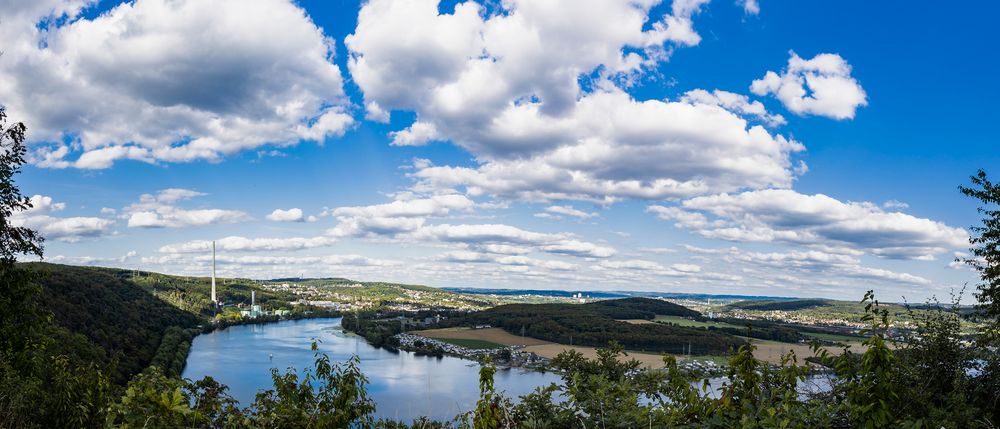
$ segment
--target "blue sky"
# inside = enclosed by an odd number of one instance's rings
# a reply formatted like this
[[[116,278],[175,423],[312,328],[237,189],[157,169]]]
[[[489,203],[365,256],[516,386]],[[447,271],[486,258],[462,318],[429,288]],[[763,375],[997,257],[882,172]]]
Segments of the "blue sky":
[[[745,2],[691,0],[587,3],[551,1],[470,2],[398,1],[343,2],[266,0],[253,3],[143,0],[130,3],[49,0],[3,7],[0,104],[29,127],[32,161],[18,181],[37,207],[14,218],[47,234],[46,259],[53,262],[130,267],[180,274],[207,274],[207,240],[219,240],[222,274],[258,278],[304,275],[412,282],[440,286],[632,290],[856,298],[872,288],[888,299],[922,300],[975,280],[974,273],[952,261],[966,248],[967,227],[977,221],[974,204],[956,191],[969,175],[1000,160],[992,138],[999,66],[993,57],[988,5],[942,8],[898,2]]]

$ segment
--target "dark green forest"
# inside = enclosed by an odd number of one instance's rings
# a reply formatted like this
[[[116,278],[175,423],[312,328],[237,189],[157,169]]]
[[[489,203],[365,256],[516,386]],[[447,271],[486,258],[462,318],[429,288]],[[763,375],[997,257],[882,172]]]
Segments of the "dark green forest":
[[[174,327],[174,332],[196,327],[203,322],[199,317],[165,303],[145,290],[104,270],[84,267],[33,263],[24,265],[24,269],[38,273],[41,292],[39,297],[40,309],[53,315],[53,322],[72,333],[83,335],[98,349],[107,354],[102,363],[116,362],[116,381],[123,382],[149,365],[169,328]]]

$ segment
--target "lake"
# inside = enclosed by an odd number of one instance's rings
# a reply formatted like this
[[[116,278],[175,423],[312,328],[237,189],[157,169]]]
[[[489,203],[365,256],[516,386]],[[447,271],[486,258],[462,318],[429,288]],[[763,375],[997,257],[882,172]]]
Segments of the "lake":
[[[287,321],[266,324],[237,326],[197,336],[193,341],[183,377],[194,380],[209,376],[230,387],[229,393],[244,406],[250,405],[258,391],[272,388],[271,367],[283,371],[292,367],[301,374],[303,369],[311,367],[315,359],[310,347],[313,338],[320,340],[319,350],[329,355],[332,361],[344,362],[353,355],[359,356],[362,370],[369,379],[368,392],[377,405],[376,417],[409,421],[420,416],[447,421],[457,414],[473,409],[479,396],[478,385],[479,365],[471,361],[448,356],[441,358],[418,356],[406,351],[392,352],[371,346],[363,338],[341,332],[340,318]],[[513,369],[496,371],[495,388],[513,398],[532,392],[536,388],[560,380],[556,374]]]

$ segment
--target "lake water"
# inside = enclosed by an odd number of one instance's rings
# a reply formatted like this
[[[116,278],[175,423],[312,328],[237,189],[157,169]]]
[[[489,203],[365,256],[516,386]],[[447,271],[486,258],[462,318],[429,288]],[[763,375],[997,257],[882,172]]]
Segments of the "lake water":
[[[293,367],[301,374],[304,368],[312,367],[315,357],[310,349],[313,338],[320,340],[319,349],[336,362],[344,362],[353,355],[359,356],[362,370],[369,379],[368,392],[377,405],[376,413],[378,417],[409,421],[423,415],[433,419],[448,420],[458,414],[473,409],[478,398],[479,365],[471,361],[448,356],[441,358],[419,356],[403,351],[397,353],[372,347],[363,338],[342,333],[339,318],[329,319],[311,319],[256,325],[233,326],[223,330],[197,336],[193,342],[183,377],[196,380],[209,375],[230,388],[229,393],[244,406],[250,405],[258,391],[273,388],[270,372],[272,367],[283,371]],[[559,380],[556,374],[511,369],[496,372],[495,388],[514,398]]]

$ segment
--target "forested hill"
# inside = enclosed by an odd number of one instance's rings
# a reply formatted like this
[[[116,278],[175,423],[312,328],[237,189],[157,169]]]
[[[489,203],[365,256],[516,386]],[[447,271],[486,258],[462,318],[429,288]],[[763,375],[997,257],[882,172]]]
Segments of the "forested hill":
[[[114,274],[117,270],[41,263],[31,263],[23,265],[37,271],[40,275],[38,280],[41,290],[38,301],[41,308],[52,313],[56,324],[73,334],[79,334],[88,340],[75,346],[93,349],[78,352],[107,361],[117,358],[117,378],[124,380],[143,369],[151,363],[168,329],[172,327],[183,329],[195,327],[203,322],[200,317],[177,308],[159,299],[145,289]]]
[[[524,335],[557,343],[603,347],[613,340],[630,350],[680,353],[690,349],[693,354],[726,354],[743,343],[742,339],[722,333],[666,324],[634,324],[621,321],[615,319],[653,319],[656,315],[697,316],[697,312],[669,302],[645,298],[614,299],[585,304],[508,304],[450,319],[444,325],[451,326],[489,325],[502,328],[516,335]]]
[[[628,298],[621,299],[606,300],[583,304],[584,307],[589,307],[613,319],[643,319],[652,320],[657,315],[692,317],[701,316],[698,312],[677,304],[662,300],[647,298]]]
[[[727,305],[727,308],[732,309],[752,310],[761,311],[792,311],[812,308],[833,306],[835,302],[830,300],[822,299],[796,299],[794,300],[773,300],[751,301],[741,301]]]

